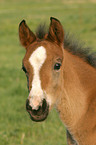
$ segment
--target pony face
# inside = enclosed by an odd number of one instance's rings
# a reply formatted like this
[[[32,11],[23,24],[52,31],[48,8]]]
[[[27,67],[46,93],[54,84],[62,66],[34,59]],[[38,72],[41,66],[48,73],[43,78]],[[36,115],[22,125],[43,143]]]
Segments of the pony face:
[[[24,21],[21,22],[19,28],[19,34],[21,43],[26,49],[26,53],[23,60],[23,69],[27,77],[28,83],[29,94],[28,98],[26,102],[26,108],[30,115],[32,120],[37,121],[41,121],[45,120],[48,115],[49,112],[52,107],[58,100],[58,99],[60,95],[60,90],[62,89],[61,84],[63,75],[61,75],[63,72],[63,67],[62,69],[63,61],[63,44],[64,34],[63,29],[60,23],[57,19],[53,18],[51,18],[51,23],[49,29],[49,33],[45,35],[45,37],[41,40],[37,38],[35,34],[31,31]]]

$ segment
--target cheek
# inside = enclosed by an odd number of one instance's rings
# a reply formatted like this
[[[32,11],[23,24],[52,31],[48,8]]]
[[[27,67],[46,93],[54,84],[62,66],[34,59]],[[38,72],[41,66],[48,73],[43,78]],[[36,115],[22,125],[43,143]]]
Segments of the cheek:
[[[62,83],[61,73],[59,72],[55,72],[54,70],[50,70],[50,67],[46,68],[45,66],[43,69],[43,66],[40,72],[41,85],[43,90],[48,91],[53,94],[53,93],[56,94],[55,92],[57,92],[60,87],[61,81]]]
[[[60,72],[53,71],[52,76],[52,84],[54,89],[58,88],[59,85],[61,81]]]
[[[51,82],[50,83],[51,79],[51,75],[49,70],[47,69],[43,69],[43,67],[40,71],[40,75],[41,85],[42,89],[46,91],[49,87]]]
[[[62,91],[62,85],[63,87],[62,81],[62,77],[61,72],[53,72],[52,77],[52,84],[51,93],[54,98],[53,100],[55,101],[59,99]]]

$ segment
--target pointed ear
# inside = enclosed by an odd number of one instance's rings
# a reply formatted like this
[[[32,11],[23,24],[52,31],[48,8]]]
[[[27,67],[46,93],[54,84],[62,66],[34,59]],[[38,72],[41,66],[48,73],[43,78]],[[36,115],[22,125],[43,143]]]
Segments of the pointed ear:
[[[21,20],[21,23],[19,25],[19,36],[21,44],[27,49],[30,44],[36,40],[36,36],[34,34],[29,28],[26,23],[24,19],[22,22]]]
[[[64,41],[64,31],[62,26],[60,22],[60,21],[55,18],[51,17],[50,20],[51,21],[50,24],[49,30],[48,39],[50,39],[52,41],[57,43],[57,44],[62,46]]]

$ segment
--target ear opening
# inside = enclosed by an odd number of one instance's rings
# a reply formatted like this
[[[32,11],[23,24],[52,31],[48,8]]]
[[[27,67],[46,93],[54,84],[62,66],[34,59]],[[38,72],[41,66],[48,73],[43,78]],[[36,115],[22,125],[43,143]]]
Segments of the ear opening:
[[[58,44],[58,45],[62,45],[64,42],[64,31],[62,26],[59,20],[55,18],[51,17],[50,20],[51,21],[50,24],[49,30],[48,39]]]
[[[35,35],[30,29],[27,25],[25,21],[26,20],[22,20],[20,24],[19,25],[19,36],[21,44],[27,49],[29,45],[35,41],[36,40],[36,36]]]

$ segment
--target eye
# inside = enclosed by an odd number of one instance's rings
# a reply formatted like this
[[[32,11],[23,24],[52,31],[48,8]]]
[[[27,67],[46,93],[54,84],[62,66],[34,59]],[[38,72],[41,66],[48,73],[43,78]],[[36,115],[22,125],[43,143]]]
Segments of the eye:
[[[54,66],[54,70],[59,70],[61,66],[61,63],[56,63]]]
[[[23,66],[22,65],[22,69],[26,74],[27,72],[27,71],[25,67]]]

